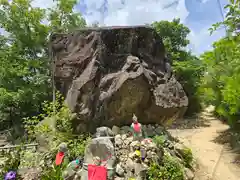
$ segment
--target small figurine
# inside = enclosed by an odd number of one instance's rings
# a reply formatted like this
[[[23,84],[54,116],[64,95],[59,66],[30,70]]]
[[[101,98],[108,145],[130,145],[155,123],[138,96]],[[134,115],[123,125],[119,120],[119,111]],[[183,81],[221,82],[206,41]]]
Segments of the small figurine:
[[[64,163],[62,162],[66,162],[66,154],[68,149],[67,148],[67,144],[65,143],[61,143],[59,146],[59,150],[56,156],[55,163],[58,167],[60,165]]]
[[[134,139],[139,140],[140,140],[140,139],[142,136],[142,128],[140,123],[139,123],[137,118],[135,114],[133,114],[133,119],[132,117],[133,123],[132,122],[131,127],[134,137]]]
[[[76,176],[78,172],[81,168],[83,163],[83,159],[81,158],[79,158],[69,163],[67,167],[63,173],[63,178],[67,180],[67,179],[71,179],[72,177]]]

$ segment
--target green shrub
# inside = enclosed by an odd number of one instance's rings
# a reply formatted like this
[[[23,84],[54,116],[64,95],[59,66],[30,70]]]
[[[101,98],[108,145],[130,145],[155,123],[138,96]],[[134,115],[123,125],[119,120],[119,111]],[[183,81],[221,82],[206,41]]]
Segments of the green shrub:
[[[16,150],[15,148],[15,151],[10,150],[1,152],[1,156],[5,159],[5,163],[1,164],[0,167],[0,177],[4,177],[7,172],[12,171],[16,171],[16,173],[18,169],[20,164],[20,156],[21,148],[17,148]]]
[[[201,99],[200,95],[199,90],[198,90],[201,84],[201,82],[200,82],[203,72],[202,64],[200,63],[201,61],[197,58],[193,56],[189,55],[186,60],[181,62],[175,61],[174,64],[174,69],[177,79],[181,84],[188,98],[189,103],[188,108],[185,114],[185,116],[191,116],[201,111],[202,108],[200,99]]]
[[[164,146],[165,139],[166,139],[164,135],[159,135],[161,136],[154,136],[153,140],[154,144],[155,142],[157,146]]]
[[[53,102],[44,101],[42,104],[43,109],[43,113],[40,114],[36,116],[24,118],[24,126],[26,131],[28,135],[29,140],[31,141],[35,139],[37,133],[49,133],[56,130],[60,132],[64,132],[67,133],[72,134],[72,120],[75,116],[75,114],[71,112],[69,108],[65,105],[63,101],[63,97],[58,93],[56,93],[56,100],[53,104]]]
[[[183,151],[184,164],[185,163],[184,165],[187,167],[191,167],[191,163],[193,162],[193,157],[192,150],[189,148],[184,148]]]
[[[148,180],[183,180],[184,178],[184,173],[182,165],[179,162],[176,158],[166,155],[165,155],[163,159],[163,164],[161,165],[156,164],[152,163],[150,167],[147,174]]]
[[[55,105],[51,102],[43,102],[43,113],[37,116],[32,117],[28,118],[25,118],[25,128],[27,133],[29,137],[29,141],[35,141],[36,137],[40,135],[47,139],[48,145],[49,150],[44,156],[43,160],[44,162],[42,166],[43,168],[43,174],[41,179],[46,180],[51,179],[62,180],[62,174],[61,170],[51,165],[52,165],[60,143],[65,142],[68,146],[68,156],[69,162],[79,157],[84,155],[85,147],[90,139],[90,135],[86,134],[78,135],[73,134],[72,121],[76,114],[71,113],[70,109],[63,103],[63,98],[57,93]]]
[[[65,168],[58,166],[51,166],[51,167],[44,170],[42,175],[41,176],[41,180],[64,180],[62,174],[63,176],[63,170],[61,170]]]
[[[215,110],[216,110],[215,114],[227,121],[231,128],[237,128],[237,122],[240,117],[240,103],[239,99],[240,89],[240,73],[239,69],[240,63],[240,54],[239,47],[240,37],[238,32],[239,30],[239,17],[240,13],[239,8],[239,1],[229,1],[225,8],[228,12],[225,17],[223,22],[218,22],[210,27],[210,33],[212,33],[216,30],[220,28],[224,25],[227,31],[226,36],[220,39],[212,44],[213,50],[204,53],[200,56],[205,68],[205,73],[202,79],[202,87],[201,89],[205,103],[210,103],[216,107]]]
[[[82,156],[84,155],[85,148],[88,143],[89,142],[91,138],[90,137],[82,138],[84,137],[72,140],[69,141],[68,144],[70,151],[70,158],[72,158]]]

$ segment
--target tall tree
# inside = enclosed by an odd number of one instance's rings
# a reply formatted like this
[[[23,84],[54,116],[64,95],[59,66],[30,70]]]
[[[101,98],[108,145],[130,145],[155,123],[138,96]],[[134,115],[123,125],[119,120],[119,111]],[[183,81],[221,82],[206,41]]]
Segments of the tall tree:
[[[227,36],[217,41],[213,45],[213,50],[205,53],[201,57],[201,58],[205,65],[206,73],[203,79],[203,98],[205,98],[205,101],[210,103],[216,106],[216,112],[220,115],[228,119],[229,124],[234,127],[236,122],[239,118],[240,112],[240,63],[240,52],[239,48],[240,40],[240,36],[238,32],[238,26],[240,18],[240,13],[239,0],[231,0],[229,4],[224,7],[228,10],[224,21],[214,24],[212,28],[210,28],[211,33],[212,33],[221,26],[224,25],[227,31]]]
[[[57,32],[68,31],[75,28],[83,27],[86,23],[79,13],[72,11],[77,2],[76,0],[55,0],[56,6],[50,9],[43,9],[31,6],[32,0],[13,0],[10,2],[7,0],[2,0],[0,3],[0,28],[2,28],[9,33],[7,37],[1,36],[0,51],[0,114],[1,128],[5,128],[4,124],[7,126],[19,123],[22,117],[29,116],[39,113],[41,102],[48,99],[51,95],[50,62],[48,55],[48,40],[50,33]]]
[[[164,44],[171,58],[175,60],[185,60],[185,58],[188,54],[187,55],[186,50],[184,50],[190,42],[187,38],[188,34],[190,33],[190,29],[184,25],[180,23],[180,19],[179,18],[177,19],[173,19],[173,21],[172,22],[168,21],[164,21],[154,22],[152,25],[161,36],[163,38]]]

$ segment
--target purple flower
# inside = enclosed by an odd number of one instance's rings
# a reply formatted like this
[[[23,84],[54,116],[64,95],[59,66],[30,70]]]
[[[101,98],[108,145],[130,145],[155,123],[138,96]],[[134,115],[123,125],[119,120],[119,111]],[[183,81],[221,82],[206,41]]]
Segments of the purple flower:
[[[16,173],[17,172],[12,171],[8,172],[5,176],[4,180],[15,180],[16,178]]]

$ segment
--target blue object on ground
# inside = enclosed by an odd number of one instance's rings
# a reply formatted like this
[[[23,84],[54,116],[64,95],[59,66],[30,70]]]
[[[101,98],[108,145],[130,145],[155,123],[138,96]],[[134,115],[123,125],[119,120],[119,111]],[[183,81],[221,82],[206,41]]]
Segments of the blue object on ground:
[[[5,176],[4,180],[16,180],[16,174],[17,176],[16,172],[12,171],[11,171],[9,172],[5,175]]]

